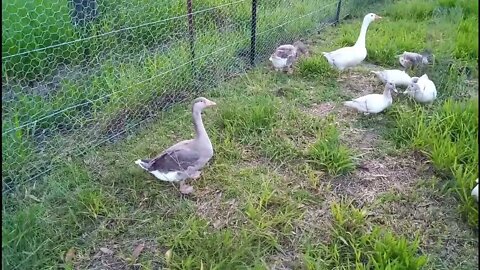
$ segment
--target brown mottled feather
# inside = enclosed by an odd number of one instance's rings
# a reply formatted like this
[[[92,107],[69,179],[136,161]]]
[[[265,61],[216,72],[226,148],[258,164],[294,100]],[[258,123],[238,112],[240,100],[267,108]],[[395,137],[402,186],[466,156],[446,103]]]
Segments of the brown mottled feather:
[[[282,45],[278,47],[275,52],[275,56],[276,56],[280,58],[287,58],[293,56],[295,56],[296,50],[294,46],[292,45]]]

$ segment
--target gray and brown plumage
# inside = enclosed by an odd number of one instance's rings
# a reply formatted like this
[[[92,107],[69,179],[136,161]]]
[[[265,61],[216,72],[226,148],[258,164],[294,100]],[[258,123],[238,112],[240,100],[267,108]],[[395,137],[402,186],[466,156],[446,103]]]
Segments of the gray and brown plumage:
[[[430,57],[427,53],[423,54],[416,53],[414,52],[410,52],[404,51],[403,54],[397,55],[398,58],[401,65],[406,69],[411,68],[417,66],[424,66],[428,64],[429,64],[429,57]]]
[[[188,179],[195,179],[199,178],[203,168],[213,156],[213,147],[203,124],[201,113],[206,108],[217,104],[203,97],[195,99],[192,109],[193,122],[195,129],[195,139],[181,141],[165,150],[156,157],[152,159],[140,159],[134,162],[139,166],[153,175],[159,180],[171,182],[180,182],[180,191],[184,194],[188,194],[193,191],[193,187],[186,185],[185,182]]]
[[[273,67],[278,71],[283,70],[281,71],[287,70],[288,74],[292,72],[292,66],[301,55],[308,55],[308,51],[306,45],[300,41],[296,41],[293,45],[289,44],[282,45],[276,48],[275,52],[271,55],[269,59],[272,63]]]

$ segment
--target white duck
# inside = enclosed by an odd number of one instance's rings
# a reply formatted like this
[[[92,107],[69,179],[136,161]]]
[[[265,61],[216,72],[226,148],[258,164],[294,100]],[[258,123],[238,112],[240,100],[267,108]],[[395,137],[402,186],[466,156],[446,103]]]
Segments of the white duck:
[[[425,74],[420,77],[413,77],[411,82],[404,93],[415,99],[417,102],[424,103],[431,103],[435,100],[437,96],[437,92],[435,84],[430,80],[426,74]]]
[[[382,71],[370,71],[374,74],[384,83],[388,82],[386,81],[392,82],[395,86],[399,86],[408,87],[413,79],[404,71],[400,70],[384,70]]]
[[[347,68],[355,66],[361,63],[365,59],[367,55],[366,42],[366,34],[369,24],[375,20],[383,18],[373,13],[369,13],[364,17],[359,36],[354,46],[348,47],[344,47],[331,52],[321,52],[326,58],[331,66],[335,67],[339,70],[342,71]]]
[[[213,156],[213,147],[203,124],[201,113],[205,108],[216,105],[216,103],[203,97],[195,99],[192,110],[193,120],[196,135],[194,139],[186,140],[180,142],[172,146],[164,151],[156,157],[150,160],[146,159],[134,161],[135,163],[153,175],[160,180],[171,182],[180,182],[180,189],[181,193],[186,194],[193,192],[193,187],[186,185],[185,180],[189,178],[195,179],[200,178],[201,170]]]
[[[293,44],[294,45],[288,44],[282,45],[278,47],[275,51],[270,57],[269,59],[272,63],[272,64],[276,71],[284,70],[287,69],[287,72],[290,73],[292,72],[292,66],[298,58],[299,56],[308,54],[306,46],[302,42],[298,41]]]
[[[390,107],[393,101],[391,91],[396,91],[394,83],[388,82],[385,84],[385,88],[383,94],[371,94],[363,96],[353,100],[344,102],[344,105],[348,107],[353,108],[357,110],[366,114],[375,113],[373,114],[379,113],[386,109],[386,108]]]
[[[475,199],[478,202],[479,197],[478,192],[478,177],[476,180],[477,185],[473,188],[473,189],[471,193],[471,194]]]

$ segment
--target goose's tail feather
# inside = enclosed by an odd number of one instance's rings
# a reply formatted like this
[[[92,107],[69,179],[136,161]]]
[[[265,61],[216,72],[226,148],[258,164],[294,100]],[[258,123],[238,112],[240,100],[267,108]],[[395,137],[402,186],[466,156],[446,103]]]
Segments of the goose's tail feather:
[[[346,101],[343,103],[345,107],[346,106],[352,108],[358,111],[364,112],[368,112],[368,108],[364,102],[359,102],[355,100],[350,100],[352,101]]]
[[[135,161],[135,164],[139,165],[142,168],[146,170],[148,170],[148,160],[143,160],[139,159]]]
[[[344,105],[345,106],[353,108],[357,108],[357,102],[353,101],[346,101],[343,103]]]
[[[330,65],[334,65],[334,61],[331,56],[331,53],[327,52],[322,52],[323,56],[326,58]]]

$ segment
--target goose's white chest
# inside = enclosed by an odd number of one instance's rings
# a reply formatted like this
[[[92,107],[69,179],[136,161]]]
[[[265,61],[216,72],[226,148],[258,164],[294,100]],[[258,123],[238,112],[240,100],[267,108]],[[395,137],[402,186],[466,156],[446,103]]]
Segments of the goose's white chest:
[[[268,59],[271,61],[273,66],[276,68],[282,68],[287,66],[287,58],[281,58],[273,56]]]

